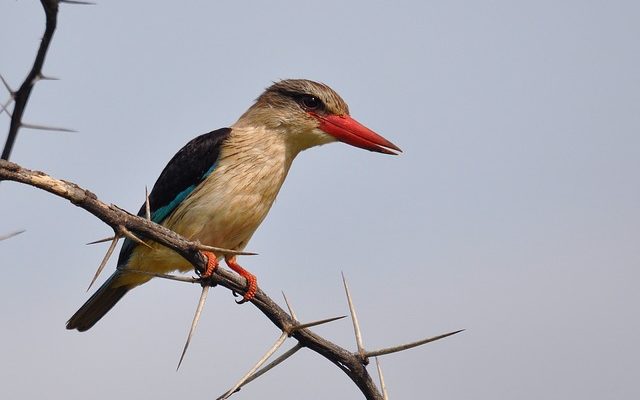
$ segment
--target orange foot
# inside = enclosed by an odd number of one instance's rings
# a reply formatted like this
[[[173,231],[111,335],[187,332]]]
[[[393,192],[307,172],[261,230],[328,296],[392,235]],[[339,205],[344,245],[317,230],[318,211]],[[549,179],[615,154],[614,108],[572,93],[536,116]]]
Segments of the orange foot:
[[[240,304],[250,301],[254,298],[257,290],[257,280],[255,276],[240,266],[237,262],[235,255],[230,257],[225,257],[225,261],[230,268],[246,279],[247,283],[246,287],[246,291],[244,295],[242,300],[236,302]]]
[[[216,255],[214,253],[206,251],[202,251],[201,254],[205,256],[207,259],[207,265],[204,272],[200,274],[200,278],[210,278],[213,274],[217,268],[219,263],[218,263]]]

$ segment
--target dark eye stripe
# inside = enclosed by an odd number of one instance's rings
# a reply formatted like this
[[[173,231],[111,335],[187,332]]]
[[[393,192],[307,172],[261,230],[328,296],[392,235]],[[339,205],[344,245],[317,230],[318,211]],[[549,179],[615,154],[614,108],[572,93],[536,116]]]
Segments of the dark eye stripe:
[[[302,108],[307,111],[323,111],[327,108],[324,102],[317,97],[310,94],[304,93],[294,92],[281,90],[280,92],[284,95],[293,99]]]

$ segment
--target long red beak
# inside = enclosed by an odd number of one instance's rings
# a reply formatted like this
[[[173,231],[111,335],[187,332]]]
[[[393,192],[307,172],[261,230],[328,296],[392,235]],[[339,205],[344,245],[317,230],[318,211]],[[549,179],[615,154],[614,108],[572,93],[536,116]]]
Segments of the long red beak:
[[[338,140],[353,146],[381,153],[395,155],[403,151],[401,149],[383,137],[361,124],[359,122],[347,115],[337,116],[339,115],[321,115],[313,114],[314,117],[318,119],[320,123],[319,128],[323,131],[333,136]]]

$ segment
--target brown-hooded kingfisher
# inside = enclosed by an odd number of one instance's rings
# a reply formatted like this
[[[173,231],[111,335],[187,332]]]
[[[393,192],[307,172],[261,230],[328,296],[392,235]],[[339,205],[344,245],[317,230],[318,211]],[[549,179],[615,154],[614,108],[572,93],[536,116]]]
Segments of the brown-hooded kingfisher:
[[[333,90],[324,84],[302,79],[291,79],[277,82],[265,90],[254,103],[231,127],[219,129],[197,137],[180,149],[162,171],[149,196],[152,220],[191,240],[217,247],[242,251],[270,209],[295,157],[303,150],[337,140],[363,149],[386,154],[396,154],[401,151],[398,147],[350,117],[347,103]],[[194,268],[189,262],[174,251],[157,243],[150,243],[148,248],[126,238],[120,252],[116,271],[67,322],[67,329],[88,330],[110,310],[129,290],[150,280],[152,275],[137,273],[129,270],[142,270],[156,273],[185,272]],[[236,257],[227,255],[225,259],[228,266],[246,279],[248,286],[242,300],[251,300],[257,291],[257,278],[237,264]],[[202,276],[210,276],[217,266],[219,257],[210,252],[203,252],[208,260],[208,267]],[[145,215],[144,204],[138,215]]]

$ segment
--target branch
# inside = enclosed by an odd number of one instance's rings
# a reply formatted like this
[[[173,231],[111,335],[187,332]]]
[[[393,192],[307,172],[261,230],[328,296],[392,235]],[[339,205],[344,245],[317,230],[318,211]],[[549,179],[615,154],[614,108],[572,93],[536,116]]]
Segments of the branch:
[[[20,87],[16,92],[11,94],[15,101],[10,127],[6,142],[1,157],[4,160],[8,160],[10,156],[19,128],[23,126],[22,119],[29,98],[34,85],[42,76],[42,69],[48,49],[54,34],[57,24],[58,0],[40,0],[46,16],[46,25],[44,34],[41,42],[33,65],[29,73]]]
[[[124,232],[139,236],[144,239],[157,242],[175,251],[191,263],[198,272],[202,272],[206,269],[207,259],[200,251],[204,245],[190,241],[172,231],[145,218],[134,215],[112,204],[107,204],[99,200],[96,195],[74,183],[56,179],[42,172],[29,170],[8,161],[0,160],[0,180],[11,180],[41,189],[68,200],[73,204],[87,211],[107,224],[116,232],[116,237]],[[300,324],[297,319],[285,311],[259,288],[251,303],[256,307],[286,335],[297,339],[299,347],[306,347],[326,358],[340,368],[358,387],[367,400],[384,400],[385,396],[377,388],[366,368],[368,357],[400,351],[450,336],[461,331],[450,333],[408,344],[370,352],[365,350],[355,315],[355,309],[345,279],[344,284],[356,333],[359,338],[357,352],[351,352],[315,334],[306,328],[337,319],[332,318],[307,324]],[[187,278],[161,274],[150,274],[158,277],[211,286],[219,285],[229,289],[232,293],[244,291],[245,279],[231,272],[218,267],[212,277],[204,280],[196,278]],[[264,372],[254,374],[260,365],[256,365],[245,378],[253,379]],[[247,381],[243,380],[225,395],[230,395]],[[253,254],[221,249],[230,254]],[[193,321],[197,321],[198,314],[201,309],[200,304]],[[291,314],[295,314],[287,301]],[[206,288],[202,291],[206,296]],[[278,361],[271,364],[277,365]]]
[[[73,204],[89,212],[116,230],[122,226],[146,239],[155,241],[174,250],[194,265],[197,270],[203,271],[206,266],[206,259],[198,250],[201,244],[189,241],[172,231],[153,222],[129,213],[113,205],[109,205],[99,200],[95,194],[71,182],[56,179],[42,172],[29,170],[11,162],[0,160],[0,180],[11,180],[41,189],[68,200]],[[382,396],[358,356],[341,347],[334,344],[307,329],[296,329],[297,322],[259,288],[251,303],[256,307],[281,330],[288,332],[304,347],[308,348],[327,358],[349,376],[368,400],[382,400]],[[219,285],[236,292],[244,291],[245,279],[219,267],[211,278],[211,285]]]

